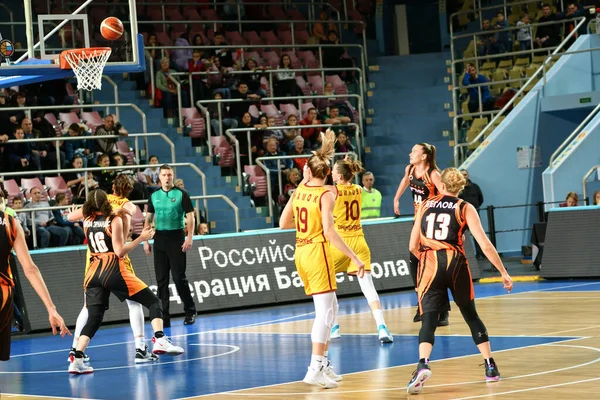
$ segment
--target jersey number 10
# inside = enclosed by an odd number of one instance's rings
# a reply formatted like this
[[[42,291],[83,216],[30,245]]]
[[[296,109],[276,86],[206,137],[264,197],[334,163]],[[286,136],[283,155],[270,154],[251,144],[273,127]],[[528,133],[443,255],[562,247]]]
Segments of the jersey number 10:
[[[430,239],[440,240],[444,240],[448,238],[449,230],[449,226],[451,219],[450,214],[429,214],[426,218],[427,225],[426,232],[426,237]]]

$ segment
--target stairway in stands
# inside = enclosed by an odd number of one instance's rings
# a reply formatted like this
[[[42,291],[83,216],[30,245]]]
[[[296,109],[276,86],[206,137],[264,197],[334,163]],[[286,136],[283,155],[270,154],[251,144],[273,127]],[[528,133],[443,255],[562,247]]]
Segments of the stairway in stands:
[[[451,102],[451,94],[448,90],[446,60],[450,59],[450,53],[432,53],[406,56],[370,57],[369,65],[378,67],[378,71],[370,72],[369,79],[373,86],[368,108],[374,111],[368,126],[366,165],[375,175],[375,186],[383,195],[382,211],[381,216],[393,216],[393,198],[408,161],[408,155],[415,143],[425,142],[436,145],[438,166],[442,169],[452,164],[452,149],[449,145],[449,137],[443,136],[449,134],[452,124],[444,105]],[[413,214],[412,201],[408,190],[400,200],[401,214]]]
[[[268,209],[264,208],[251,208],[249,196],[244,196],[236,189],[237,183],[237,177],[222,177],[220,167],[214,166],[206,153],[206,147],[193,147],[191,138],[183,136],[180,129],[176,128],[177,119],[164,119],[162,109],[151,107],[148,100],[136,88],[135,82],[119,76],[112,76],[119,89],[119,103],[134,103],[146,114],[148,131],[164,133],[175,145],[176,163],[193,163],[206,174],[206,187],[208,195],[223,194],[233,201],[239,209],[241,230],[248,230],[261,229],[271,227],[267,222]],[[228,233],[235,232],[235,226],[233,210],[222,199],[208,200],[209,214],[209,219],[211,223],[211,233]],[[177,177],[184,180],[186,190],[191,196],[202,195],[202,181],[195,171],[187,167],[179,167],[176,172]],[[152,137],[148,139],[150,154],[140,157],[143,161],[151,155],[158,155],[161,164],[171,162],[171,153],[170,148],[162,138]],[[122,107],[120,113],[120,120],[124,127],[131,133],[143,133],[141,117],[131,107]],[[114,103],[113,87],[104,80],[101,91],[94,92],[94,102],[107,103]],[[134,146],[133,139],[126,139],[130,144],[130,148]],[[140,140],[140,149],[144,145]]]

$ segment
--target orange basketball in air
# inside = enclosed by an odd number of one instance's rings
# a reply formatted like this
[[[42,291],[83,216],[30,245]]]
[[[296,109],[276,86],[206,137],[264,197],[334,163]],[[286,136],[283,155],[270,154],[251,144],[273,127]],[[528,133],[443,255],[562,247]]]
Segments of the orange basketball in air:
[[[122,35],[124,31],[123,24],[118,18],[114,17],[108,17],[101,22],[100,29],[101,34],[106,40],[113,41],[119,39]]]

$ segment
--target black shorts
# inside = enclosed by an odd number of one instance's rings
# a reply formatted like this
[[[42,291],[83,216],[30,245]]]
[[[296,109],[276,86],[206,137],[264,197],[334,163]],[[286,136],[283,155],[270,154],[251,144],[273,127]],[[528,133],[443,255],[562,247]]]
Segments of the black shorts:
[[[13,288],[10,286],[0,284],[0,361],[8,361],[10,357],[11,334],[12,322],[14,313],[13,304]]]
[[[123,259],[119,258],[113,253],[99,255],[93,255],[84,279],[84,286],[86,297],[86,306],[102,305],[108,310],[108,300],[111,293],[115,294],[120,301],[124,301],[147,287],[147,285],[137,277],[129,267],[128,263]]]
[[[470,301],[474,299],[474,291],[471,274],[468,266],[468,262],[464,254],[458,251],[452,250],[430,250],[423,252],[420,256],[420,265],[418,279],[418,289],[419,307],[421,314],[429,312],[440,312],[449,311],[449,302],[448,289],[451,291],[454,301],[459,307],[467,305]]]

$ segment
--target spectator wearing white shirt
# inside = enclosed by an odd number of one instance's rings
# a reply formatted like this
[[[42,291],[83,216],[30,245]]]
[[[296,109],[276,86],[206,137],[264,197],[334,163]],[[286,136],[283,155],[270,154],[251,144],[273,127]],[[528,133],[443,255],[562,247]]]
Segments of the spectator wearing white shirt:
[[[30,231],[33,224],[35,222],[38,248],[47,248],[50,244],[51,239],[55,246],[65,246],[70,239],[71,231],[66,227],[57,226],[51,211],[47,210],[43,211],[36,211],[33,221],[30,213],[26,213],[27,226]],[[26,205],[23,209],[30,209],[50,207],[48,201],[42,201],[42,189],[37,187],[33,187],[30,192],[31,198],[31,202]]]
[[[295,72],[285,71],[291,69],[292,69],[290,56],[286,54],[283,54],[280,59],[280,63],[277,72],[275,73],[276,83],[274,89],[275,97],[285,97],[292,96],[290,97],[302,96],[303,94],[295,79]],[[277,103],[282,104],[293,103],[296,101],[280,101]]]
[[[517,39],[520,43],[521,51],[531,50],[531,30],[530,19],[528,14],[524,14],[519,22],[517,22],[516,26],[521,28],[517,32]]]
[[[159,170],[158,165],[159,161],[157,156],[153,155],[149,157],[149,164],[157,165],[154,167],[148,167],[142,172],[145,177],[149,193],[151,193],[160,188],[159,175]]]

